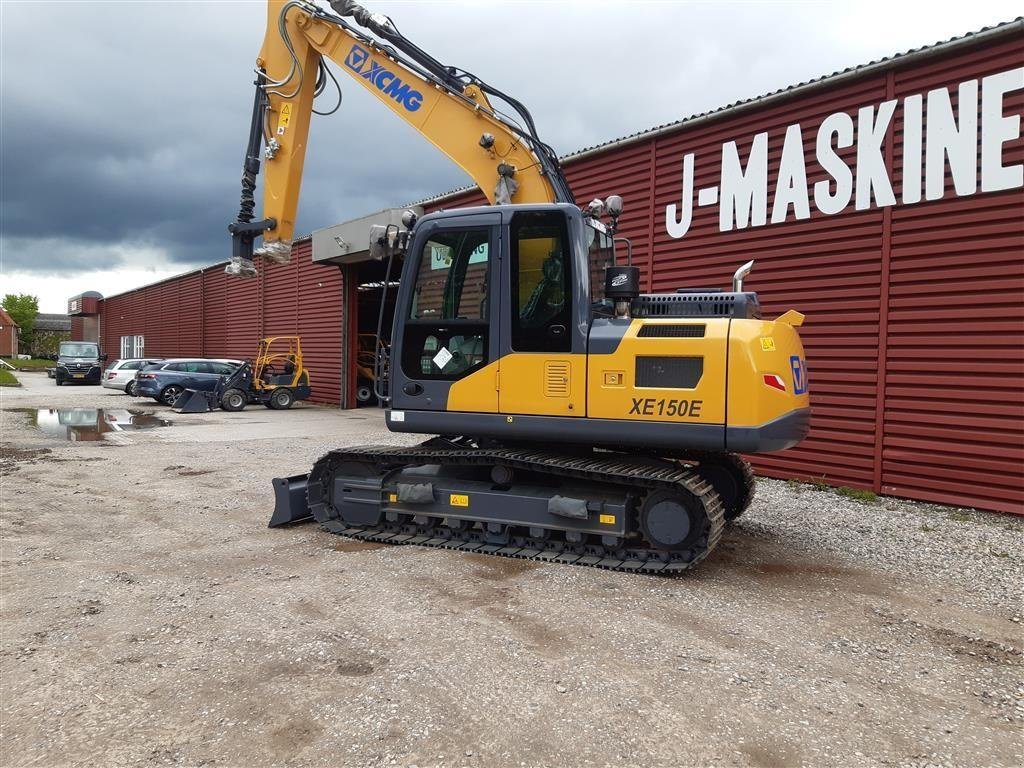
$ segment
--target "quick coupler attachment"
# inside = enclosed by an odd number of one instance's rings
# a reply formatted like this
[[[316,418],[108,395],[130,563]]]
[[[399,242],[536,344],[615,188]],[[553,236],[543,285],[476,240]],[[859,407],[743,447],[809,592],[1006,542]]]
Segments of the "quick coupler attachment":
[[[257,277],[257,272],[254,262],[249,259],[233,257],[224,270],[227,275],[238,277]]]
[[[275,496],[275,507],[268,527],[272,528],[313,519],[307,501],[307,492],[308,474],[283,478],[274,478],[272,482]]]
[[[228,230],[232,238],[232,252],[230,262],[225,268],[225,273],[232,276],[245,277],[255,277],[257,273],[254,262],[254,240],[265,232],[276,228],[276,222],[273,218],[256,221],[247,221],[241,219],[228,225]],[[290,242],[287,246],[287,252],[290,253]]]
[[[290,241],[287,242],[278,240],[268,241],[265,240],[262,246],[254,250],[254,255],[259,256],[270,262],[277,264],[286,264],[290,262],[292,249],[292,245]]]

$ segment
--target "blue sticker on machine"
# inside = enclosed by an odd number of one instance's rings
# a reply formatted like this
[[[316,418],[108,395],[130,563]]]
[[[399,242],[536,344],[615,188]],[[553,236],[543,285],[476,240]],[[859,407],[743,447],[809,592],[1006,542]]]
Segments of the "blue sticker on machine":
[[[808,387],[806,363],[800,356],[792,355],[790,359],[793,377],[794,394],[801,395],[806,393]]]

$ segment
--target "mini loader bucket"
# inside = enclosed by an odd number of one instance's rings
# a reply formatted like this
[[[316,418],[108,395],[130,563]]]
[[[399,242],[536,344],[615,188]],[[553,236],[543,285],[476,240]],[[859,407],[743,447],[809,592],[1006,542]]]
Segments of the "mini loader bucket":
[[[203,413],[217,409],[217,404],[214,393],[185,389],[175,402],[172,411],[178,413]]]

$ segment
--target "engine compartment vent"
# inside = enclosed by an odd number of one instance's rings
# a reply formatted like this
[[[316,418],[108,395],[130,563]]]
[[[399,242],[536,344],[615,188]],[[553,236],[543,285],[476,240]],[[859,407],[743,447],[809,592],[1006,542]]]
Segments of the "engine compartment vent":
[[[703,357],[697,356],[675,357],[651,356],[636,356],[635,361],[635,381],[637,387],[692,389],[696,387],[703,374]]]
[[[631,304],[632,317],[641,318],[674,317],[679,318],[702,317],[728,317],[736,319],[760,319],[761,315],[756,293],[748,292],[737,293],[727,292],[703,293],[645,294],[633,300]]]
[[[638,338],[704,338],[706,325],[700,324],[645,324],[641,328],[638,334]]]
[[[569,361],[553,360],[545,362],[544,369],[544,396],[553,397],[568,398],[570,393],[570,365]]]

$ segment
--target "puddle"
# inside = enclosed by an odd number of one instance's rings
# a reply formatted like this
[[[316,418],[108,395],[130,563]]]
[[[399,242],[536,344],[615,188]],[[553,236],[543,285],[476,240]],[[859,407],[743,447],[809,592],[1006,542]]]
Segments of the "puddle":
[[[173,422],[158,417],[140,410],[92,408],[84,408],[34,409],[25,408],[12,410],[28,414],[32,424],[49,437],[77,442],[101,441],[104,434],[115,432],[142,430],[170,426]]]

